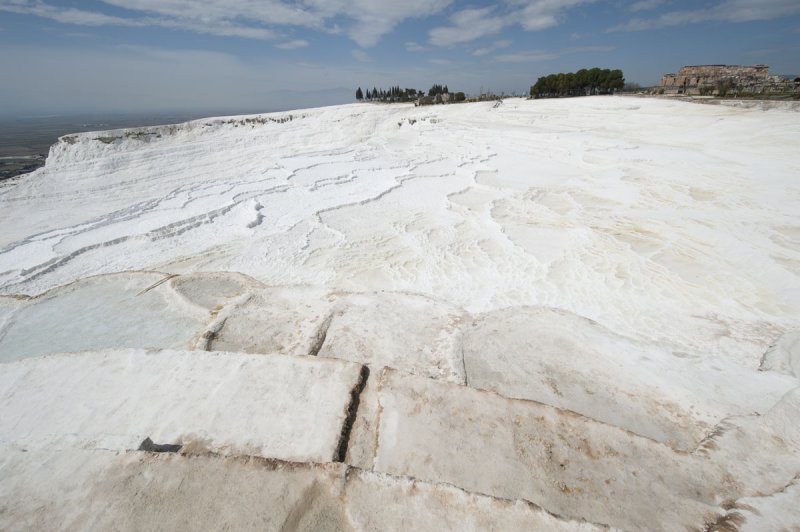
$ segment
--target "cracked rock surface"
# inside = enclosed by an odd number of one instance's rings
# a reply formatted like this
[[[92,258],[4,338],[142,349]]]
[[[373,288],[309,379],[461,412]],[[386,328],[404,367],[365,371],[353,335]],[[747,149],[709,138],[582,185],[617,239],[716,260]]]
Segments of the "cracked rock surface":
[[[427,107],[357,105],[63,137],[53,148],[45,166],[0,194],[0,530],[603,530],[792,530],[800,528],[800,383],[798,376],[800,311],[800,192],[796,186],[798,119],[791,111],[689,105],[657,99],[589,98],[566,101],[508,100],[501,106],[479,104]]]

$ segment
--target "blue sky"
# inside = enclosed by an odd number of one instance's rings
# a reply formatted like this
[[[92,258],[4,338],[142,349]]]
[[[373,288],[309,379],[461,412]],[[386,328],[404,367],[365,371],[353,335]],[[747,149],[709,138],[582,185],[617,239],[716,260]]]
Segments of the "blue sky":
[[[220,111],[268,111],[351,101],[356,87],[398,85],[426,90],[434,81],[470,93],[486,90],[523,93],[540,75],[594,66],[623,69],[627,79],[645,85],[656,84],[662,74],[691,63],[768,64],[773,74],[800,74],[800,0],[508,0],[493,3],[446,0],[209,0],[108,0],[102,1],[0,0],[0,115],[42,112],[215,110]]]

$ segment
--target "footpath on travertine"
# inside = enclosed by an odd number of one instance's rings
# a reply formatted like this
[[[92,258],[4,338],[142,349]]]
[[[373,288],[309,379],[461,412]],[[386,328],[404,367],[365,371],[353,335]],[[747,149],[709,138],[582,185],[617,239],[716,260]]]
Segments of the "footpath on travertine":
[[[271,529],[590,529],[607,526],[632,529],[794,526],[800,467],[800,398],[791,369],[791,337],[769,352],[770,363],[784,372],[728,369],[722,376],[734,390],[702,395],[702,368],[695,368],[683,391],[695,401],[691,410],[658,385],[659,349],[622,338],[583,318],[546,308],[520,308],[504,313],[474,314],[423,296],[400,293],[347,293],[308,288],[266,287],[243,275],[222,273],[179,276],[144,271],[88,278],[33,298],[0,298],[0,369],[0,529],[266,528]],[[634,376],[601,372],[591,364],[612,368],[636,352],[642,357]],[[722,403],[741,406],[741,412],[723,411],[709,394],[741,394]],[[50,322],[55,333],[45,343],[34,337],[36,325]],[[755,381],[772,392],[754,397],[738,383]],[[563,350],[576,337],[587,348]],[[672,372],[682,370],[671,356]]]

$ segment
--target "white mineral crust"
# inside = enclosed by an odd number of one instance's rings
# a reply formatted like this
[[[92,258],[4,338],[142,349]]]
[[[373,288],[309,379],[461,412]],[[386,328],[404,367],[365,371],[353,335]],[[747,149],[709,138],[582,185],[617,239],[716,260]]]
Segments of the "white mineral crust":
[[[593,97],[433,106],[358,104],[263,115],[205,119],[178,125],[67,135],[52,147],[45,167],[0,190],[0,529],[271,529],[588,530],[606,526],[631,529],[800,529],[800,119],[791,106],[699,105],[666,99]]]

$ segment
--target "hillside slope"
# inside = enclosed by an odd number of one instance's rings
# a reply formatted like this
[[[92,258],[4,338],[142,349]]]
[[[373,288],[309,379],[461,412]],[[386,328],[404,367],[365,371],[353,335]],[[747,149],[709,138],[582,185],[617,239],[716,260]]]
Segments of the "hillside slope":
[[[500,529],[617,527],[631,529],[799,527],[800,388],[795,361],[800,360],[800,159],[795,146],[800,129],[796,112],[695,105],[667,100],[602,97],[423,107],[361,104],[252,116],[206,119],[170,126],[67,135],[51,148],[46,165],[0,193],[0,403],[10,415],[0,421],[0,466],[10,480],[0,485],[0,528],[129,527],[168,514],[163,528],[206,522],[235,527],[378,529],[416,527]],[[227,483],[275,488],[265,501],[214,498]],[[181,448],[165,457],[135,443],[147,439]],[[237,505],[267,505],[267,513],[224,513]],[[142,476],[160,479],[150,487],[131,480]],[[53,479],[34,473],[46,461]],[[188,480],[173,486],[170,470]]]

